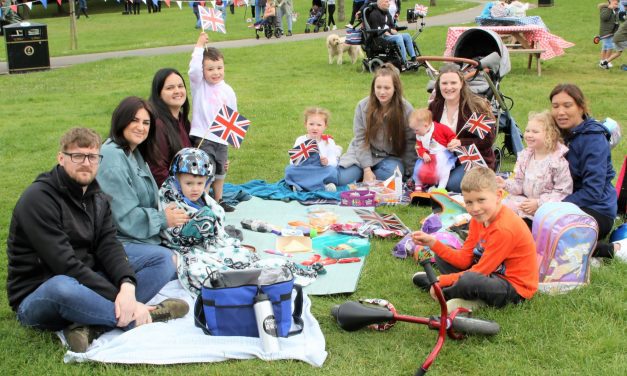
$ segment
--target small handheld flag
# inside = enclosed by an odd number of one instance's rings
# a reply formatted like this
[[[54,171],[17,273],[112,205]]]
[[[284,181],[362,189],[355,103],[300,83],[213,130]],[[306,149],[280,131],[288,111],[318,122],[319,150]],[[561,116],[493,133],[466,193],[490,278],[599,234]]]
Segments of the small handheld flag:
[[[235,148],[239,148],[245,136],[251,122],[236,111],[225,105],[223,105],[218,112],[208,131],[226,141]]]
[[[461,164],[464,165],[464,171],[468,171],[475,165],[487,167],[487,165],[475,145],[471,143],[467,148],[463,146],[460,146],[454,149],[453,150],[458,157]]]
[[[489,118],[484,114],[471,113],[473,114],[471,116],[461,130],[468,129],[472,133],[476,135],[481,139],[484,139],[485,135],[492,131],[491,126],[495,124],[495,120]]]
[[[294,165],[298,165],[302,163],[312,155],[310,154],[319,153],[318,145],[316,141],[312,139],[309,139],[304,142],[291,149],[288,150],[288,152],[290,159]]]
[[[375,226],[379,227],[383,229],[392,231],[397,230],[403,233],[404,235],[410,232],[409,228],[394,214],[387,214],[382,215],[374,211],[369,210],[365,209],[354,209],[355,213],[360,217],[362,221],[368,225]]]
[[[198,8],[202,26],[202,30],[208,30],[216,32],[226,33],[226,29],[225,27],[224,20],[221,12],[213,8],[208,9],[200,6]]]
[[[425,17],[427,16],[428,8],[428,7],[419,4],[415,4],[415,6],[414,10],[415,14]]]

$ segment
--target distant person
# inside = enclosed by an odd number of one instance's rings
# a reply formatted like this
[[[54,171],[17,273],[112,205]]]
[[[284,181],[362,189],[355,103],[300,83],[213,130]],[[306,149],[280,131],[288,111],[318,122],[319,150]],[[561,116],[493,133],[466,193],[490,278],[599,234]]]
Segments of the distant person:
[[[90,18],[89,17],[87,13],[87,1],[85,0],[77,0],[77,2],[79,6],[79,12],[76,14],[76,18],[79,19],[80,17],[80,13],[82,12],[86,18]]]
[[[293,20],[292,16],[293,10],[293,0],[277,0],[277,5],[276,9],[277,11],[278,27],[284,31],[283,24],[283,17],[285,17],[287,22],[287,29],[286,36],[292,36],[292,32]]]
[[[599,35],[601,47],[601,58],[598,66],[603,69],[608,69],[612,67],[611,63],[608,60],[612,54],[612,53],[615,48],[613,41],[613,37],[618,27],[618,0],[608,0],[607,3],[602,3],[598,5],[600,16],[600,22]]]
[[[176,299],[167,299],[155,306],[145,305],[171,278],[175,270],[169,255],[146,250],[139,252],[124,247],[116,238],[116,228],[107,197],[101,190],[95,178],[103,157],[100,153],[101,140],[98,134],[87,128],[72,128],[61,137],[56,166],[49,172],[39,175],[20,197],[14,209],[7,241],[8,270],[7,289],[9,304],[16,313],[18,321],[24,326],[45,330],[62,330],[72,352],[84,353],[92,341],[104,332],[117,327],[125,331],[148,323],[183,317],[189,308],[186,302]]]
[[[419,230],[411,234],[415,244],[429,247],[435,254],[436,265],[440,273],[438,280],[450,311],[461,306],[470,309],[486,305],[499,308],[511,303],[516,304],[532,298],[537,290],[539,278],[535,243],[531,233],[522,219],[511,210],[502,204],[503,192],[496,184],[496,174],[486,167],[474,167],[462,178],[461,189],[466,209],[471,216],[468,235],[461,249],[456,251],[430,235]],[[414,285],[426,291],[430,291],[432,298],[436,298],[425,272],[418,272],[413,277]]]
[[[623,50],[627,48],[627,22],[622,22],[613,37],[614,47],[615,52],[613,52],[607,60],[607,64],[608,68],[611,66],[611,62],[621,56]]]

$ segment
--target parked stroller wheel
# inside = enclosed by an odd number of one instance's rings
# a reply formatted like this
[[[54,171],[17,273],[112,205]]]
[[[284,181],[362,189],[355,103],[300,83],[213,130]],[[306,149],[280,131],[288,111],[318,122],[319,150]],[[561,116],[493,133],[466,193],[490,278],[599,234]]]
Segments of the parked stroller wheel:
[[[454,330],[464,334],[468,334],[483,335],[487,336],[496,335],[500,330],[499,324],[493,321],[486,320],[477,318],[473,318],[461,316],[456,316],[453,321],[452,326]]]
[[[381,60],[382,59],[374,58],[368,62],[368,70],[372,73],[373,73],[380,67],[385,63]]]
[[[319,27],[317,26],[315,26],[314,29],[314,33],[317,33],[319,31]]]
[[[281,37],[283,33],[281,29],[279,28],[278,27],[275,31],[275,36],[276,38],[280,38]]]
[[[310,30],[307,26],[304,31],[306,33],[310,33]]]

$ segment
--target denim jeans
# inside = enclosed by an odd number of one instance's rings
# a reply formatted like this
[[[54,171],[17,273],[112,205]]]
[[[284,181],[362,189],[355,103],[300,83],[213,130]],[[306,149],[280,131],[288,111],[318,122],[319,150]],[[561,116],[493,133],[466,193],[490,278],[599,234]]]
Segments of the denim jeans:
[[[458,165],[451,170],[446,188],[447,192],[452,192],[461,193],[461,181],[465,173],[463,165]]]
[[[279,7],[276,9],[278,22],[277,24],[280,29],[284,30],[282,20],[284,16],[286,17],[287,21],[287,27],[288,25],[287,31],[292,31],[292,27],[293,23],[291,11],[290,13],[287,4],[283,4],[283,6]]]
[[[49,330],[60,330],[72,323],[103,326],[112,328],[116,327],[114,302],[105,298],[89,288],[79,283],[75,278],[64,275],[58,275],[48,279],[22,301],[18,308],[17,317],[21,324],[25,326]],[[172,252],[166,248],[156,245],[127,243],[125,248],[130,264],[136,274],[136,298],[138,302],[145,303],[151,299],[165,284],[174,278],[176,269],[172,260]],[[122,330],[127,330],[135,327],[132,323]]]
[[[401,52],[401,56],[403,63],[407,63],[407,53],[412,58],[417,57],[413,46],[413,42],[411,36],[405,33],[399,33],[397,34],[383,36],[386,40],[395,42],[399,48]]]
[[[371,168],[377,180],[384,180],[388,178],[393,174],[397,166],[400,170],[402,174],[404,170],[403,163],[399,158],[391,157],[387,157],[375,165]],[[363,169],[356,165],[353,165],[346,168],[342,167],[339,167],[338,176],[338,185],[344,185],[362,180],[363,174]]]

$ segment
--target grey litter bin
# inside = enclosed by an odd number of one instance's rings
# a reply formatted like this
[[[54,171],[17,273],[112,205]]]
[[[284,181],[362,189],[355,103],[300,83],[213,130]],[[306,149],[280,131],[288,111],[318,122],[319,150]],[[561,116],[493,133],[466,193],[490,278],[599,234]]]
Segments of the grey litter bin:
[[[22,22],[5,26],[4,30],[7,54],[7,58],[9,73],[24,73],[32,71],[45,70],[50,69],[50,62],[47,31],[47,25],[43,24],[26,22]]]

